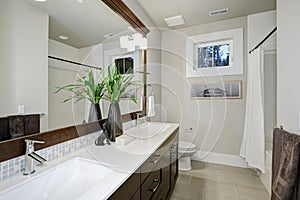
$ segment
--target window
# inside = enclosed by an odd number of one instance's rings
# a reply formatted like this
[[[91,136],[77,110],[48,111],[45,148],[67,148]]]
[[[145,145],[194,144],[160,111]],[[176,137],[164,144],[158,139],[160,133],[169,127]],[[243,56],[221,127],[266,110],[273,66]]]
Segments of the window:
[[[121,74],[131,74],[133,73],[134,65],[134,58],[132,57],[125,57],[123,58],[118,58],[114,60],[115,64],[117,68]]]
[[[199,68],[203,68],[224,67],[230,67],[232,62],[233,50],[232,52],[233,44],[232,46],[233,42],[232,40],[228,40],[224,41],[214,42],[200,44],[196,44],[195,46],[195,50],[196,56],[195,55],[196,60],[195,67],[199,69]]]

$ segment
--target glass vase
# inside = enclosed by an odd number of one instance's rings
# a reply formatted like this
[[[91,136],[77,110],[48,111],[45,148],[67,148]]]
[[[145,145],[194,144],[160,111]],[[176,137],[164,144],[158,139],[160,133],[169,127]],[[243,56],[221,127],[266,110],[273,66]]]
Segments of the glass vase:
[[[99,104],[91,104],[89,112],[88,122],[98,121],[98,120],[102,119],[102,116],[100,106]]]
[[[108,136],[110,140],[114,142],[116,137],[123,134],[122,119],[120,109],[118,101],[117,103],[111,103],[109,108],[108,119]]]

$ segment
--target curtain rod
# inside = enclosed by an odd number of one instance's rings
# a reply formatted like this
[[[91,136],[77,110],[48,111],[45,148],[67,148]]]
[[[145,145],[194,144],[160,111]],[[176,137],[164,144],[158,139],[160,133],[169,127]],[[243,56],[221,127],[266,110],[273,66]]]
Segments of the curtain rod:
[[[272,35],[276,30],[277,32],[277,27],[275,27],[264,39],[251,50],[249,51],[249,55],[250,54],[259,47],[271,36],[272,36]]]
[[[78,65],[86,67],[95,69],[102,70],[101,68],[95,66],[89,65],[84,64],[73,61],[60,58],[52,56],[48,56],[48,58],[57,60],[69,63]]]

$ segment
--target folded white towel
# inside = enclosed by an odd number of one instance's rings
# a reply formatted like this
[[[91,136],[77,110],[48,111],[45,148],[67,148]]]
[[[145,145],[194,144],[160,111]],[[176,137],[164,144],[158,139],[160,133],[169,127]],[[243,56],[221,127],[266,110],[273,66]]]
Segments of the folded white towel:
[[[155,105],[154,96],[150,96],[148,97],[147,112],[147,117],[154,117],[155,115]]]
[[[140,96],[139,103],[140,110],[143,110],[144,106],[143,99],[144,101],[144,96]]]

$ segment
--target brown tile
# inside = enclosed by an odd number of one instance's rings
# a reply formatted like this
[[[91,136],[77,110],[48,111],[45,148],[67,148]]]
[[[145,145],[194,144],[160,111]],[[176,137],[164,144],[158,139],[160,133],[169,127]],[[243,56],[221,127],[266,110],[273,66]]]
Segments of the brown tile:
[[[243,185],[236,184],[235,186],[239,197],[243,198],[247,198],[253,200],[270,200],[270,197],[268,193],[265,189],[258,189],[256,188]]]

